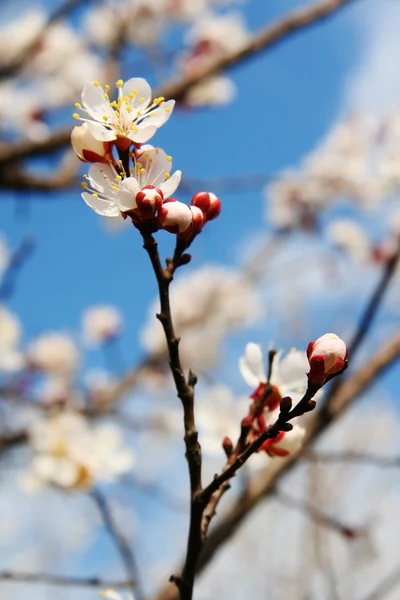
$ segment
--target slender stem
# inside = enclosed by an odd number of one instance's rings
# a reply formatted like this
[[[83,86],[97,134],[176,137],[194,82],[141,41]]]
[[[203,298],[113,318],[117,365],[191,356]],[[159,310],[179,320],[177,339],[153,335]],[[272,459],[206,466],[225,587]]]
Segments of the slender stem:
[[[131,583],[132,592],[135,594],[135,600],[143,600],[144,596],[138,576],[138,569],[135,557],[133,551],[124,535],[119,529],[112,514],[112,512],[108,502],[104,495],[98,490],[93,490],[90,494],[96,505],[102,518],[104,525],[113,541],[120,555],[121,559],[124,564],[127,575]]]
[[[167,268],[163,268],[159,257],[157,243],[152,235],[142,230],[144,248],[148,254],[157,280],[160,304],[160,312],[157,316],[163,328],[168,348],[170,369],[173,377],[178,396],[182,402],[184,423],[186,455],[189,471],[191,495],[191,506],[189,530],[186,555],[182,576],[172,576],[171,580],[177,585],[182,600],[192,600],[196,563],[202,547],[201,523],[204,506],[197,501],[197,495],[202,491],[201,474],[201,450],[196,429],[194,410],[194,389],[197,378],[190,370],[187,379],[184,373],[180,358],[179,347],[179,339],[175,334],[171,312],[169,293],[169,287],[176,269],[182,264],[182,253],[189,246],[178,238],[173,258],[167,261]]]
[[[94,587],[105,588],[125,588],[132,587],[133,582],[130,580],[122,581],[116,580],[114,581],[106,580],[96,577],[82,577],[64,576],[45,573],[29,573],[4,570],[5,571],[0,571],[0,580],[9,582],[22,583],[28,582],[58,586]]]

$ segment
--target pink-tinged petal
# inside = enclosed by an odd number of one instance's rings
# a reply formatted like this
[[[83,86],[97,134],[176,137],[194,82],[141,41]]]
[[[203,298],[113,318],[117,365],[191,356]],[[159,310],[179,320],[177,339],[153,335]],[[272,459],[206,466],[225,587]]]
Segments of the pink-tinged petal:
[[[149,113],[149,116],[145,117],[142,123],[143,126],[156,126],[157,128],[164,124],[170,117],[172,113],[175,102],[173,99],[169,101],[158,107],[154,108],[154,110]]]
[[[108,142],[112,141],[116,139],[116,132],[112,129],[108,129],[105,125],[91,121],[87,121],[88,129],[95,139],[99,141]]]
[[[105,92],[101,86],[90,83],[85,84],[81,97],[82,104],[93,119],[103,121],[103,115],[113,119],[114,113],[109,102],[104,96]]]
[[[109,195],[114,195],[110,184],[115,183],[115,179],[117,174],[115,170],[109,164],[103,163],[93,163],[89,169],[88,173],[88,177],[93,188],[102,193]]]
[[[261,383],[267,380],[264,367],[262,351],[260,345],[253,343],[247,343],[245,350],[245,354],[239,360],[239,369],[245,381],[250,387],[255,388]]]
[[[88,206],[98,214],[103,216],[112,217],[120,217],[120,212],[116,204],[110,201],[99,198],[95,198],[91,193],[85,192],[81,194],[83,199]]]
[[[137,154],[137,162],[140,162],[146,171],[142,178],[145,183],[160,188],[165,178],[165,174],[170,172],[172,164],[169,156],[169,161],[166,152],[160,148],[155,148],[149,145],[145,145]]]
[[[133,142],[139,143],[143,143],[149,140],[156,132],[159,127],[151,125],[150,126],[140,125],[138,131],[130,131],[126,136]]]
[[[136,197],[137,194],[140,190],[139,184],[135,178],[129,177],[121,182],[119,191],[117,193],[116,197],[116,201],[118,205],[120,211],[125,212],[137,208]]]
[[[170,197],[175,192],[178,187],[181,180],[181,176],[182,174],[180,170],[176,170],[170,178],[163,182],[159,187],[163,193],[164,199]]]
[[[141,78],[131,78],[125,82],[122,88],[123,96],[130,96],[128,95],[134,92],[135,96],[132,100],[132,106],[136,108],[142,108],[144,109],[148,107],[150,103],[152,95],[151,87],[145,79]],[[145,98],[141,103],[139,100],[140,98]]]

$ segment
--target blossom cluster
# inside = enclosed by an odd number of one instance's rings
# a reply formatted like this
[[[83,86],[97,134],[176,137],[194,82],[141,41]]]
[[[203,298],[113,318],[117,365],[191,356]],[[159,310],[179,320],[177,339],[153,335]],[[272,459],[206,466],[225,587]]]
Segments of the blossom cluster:
[[[288,170],[265,188],[266,208],[267,219],[277,231],[286,231],[296,227],[308,230],[315,230],[320,226],[319,217],[321,212],[345,200],[353,204],[351,212],[365,211],[362,220],[368,220],[369,214],[382,222],[382,204],[397,195],[400,187],[400,112],[395,111],[378,120],[366,115],[356,115],[335,125],[324,141],[306,158],[297,170]],[[389,231],[382,241],[371,240],[367,231],[360,223],[360,218],[346,217],[332,218],[326,229],[327,237],[334,245],[343,249],[359,261],[368,262],[380,262],[389,259],[397,249],[399,240],[399,211],[390,210],[385,228]]]
[[[172,158],[164,150],[145,144],[169,118],[175,105],[173,100],[166,101],[161,97],[152,100],[151,89],[147,81],[141,78],[132,78],[124,83],[121,79],[116,82],[118,93],[117,100],[109,101],[109,86],[103,88],[98,81],[86,84],[82,92],[81,103],[75,103],[78,110],[73,116],[84,123],[74,128],[71,135],[72,146],[81,161],[93,163],[81,186],[86,190],[81,194],[84,201],[97,213],[103,216],[125,219],[129,217],[136,226],[154,232],[160,229],[189,238],[199,233],[205,223],[217,217],[220,211],[220,201],[213,193],[199,192],[194,195],[189,206],[172,197],[180,183],[181,171],[175,171],[171,176]]]

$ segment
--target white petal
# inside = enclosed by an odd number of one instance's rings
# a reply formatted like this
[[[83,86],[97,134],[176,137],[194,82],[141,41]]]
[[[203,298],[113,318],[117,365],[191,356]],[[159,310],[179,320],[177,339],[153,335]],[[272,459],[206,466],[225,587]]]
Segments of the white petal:
[[[95,198],[91,193],[85,192],[81,194],[83,199],[87,205],[91,208],[98,214],[103,216],[112,217],[120,217],[120,212],[117,205],[113,202],[99,198]]]
[[[104,94],[105,92],[101,86],[97,86],[92,83],[87,83],[84,87],[81,98],[82,104],[93,119],[102,121],[104,115],[113,118],[114,114],[109,102],[105,99]]]
[[[168,198],[175,192],[179,185],[181,178],[181,171],[177,170],[172,176],[159,186],[159,187],[163,193],[164,198]]]
[[[137,181],[134,177],[129,177],[122,181],[120,185],[120,188],[116,196],[116,201],[120,210],[123,211],[127,211],[132,209],[137,208],[136,196],[140,189],[139,185]]]
[[[145,126],[154,125],[159,127],[165,123],[170,117],[172,113],[175,102],[173,99],[160,106],[154,109],[152,116],[145,117],[142,123]]]
[[[112,141],[116,139],[116,135],[114,130],[108,128],[104,125],[100,123],[97,123],[93,121],[87,121],[88,128],[90,132],[96,140],[105,142],[106,141]]]
[[[260,345],[253,343],[247,343],[244,356],[239,359],[239,369],[244,379],[248,385],[254,388],[258,386],[262,382],[266,382],[266,376],[263,361],[262,351]]]
[[[305,352],[293,351],[288,354],[280,361],[279,372],[280,385],[288,389],[301,387],[305,388],[307,381],[306,373],[309,371],[309,365]]]
[[[131,141],[139,143],[143,143],[149,140],[156,132],[158,127],[154,125],[144,126],[139,125],[139,131],[131,131],[126,135]]]
[[[98,191],[107,195],[112,195],[112,189],[109,182],[115,183],[116,172],[109,164],[99,163],[93,163],[89,169],[88,174],[89,179],[92,186]]]
[[[165,178],[165,173],[170,173],[172,165],[172,161],[167,159],[167,155],[163,149],[159,148],[155,148],[149,145],[145,145],[137,155],[137,161],[141,163],[145,169],[146,172],[141,179],[145,182],[143,185],[153,185],[156,187],[160,187]]]
[[[141,78],[131,78],[125,82],[122,88],[123,96],[127,96],[137,90],[136,96],[132,101],[132,106],[145,109],[149,106],[151,100],[152,94],[151,87],[145,79]],[[139,98],[144,97],[144,102],[139,102]]]

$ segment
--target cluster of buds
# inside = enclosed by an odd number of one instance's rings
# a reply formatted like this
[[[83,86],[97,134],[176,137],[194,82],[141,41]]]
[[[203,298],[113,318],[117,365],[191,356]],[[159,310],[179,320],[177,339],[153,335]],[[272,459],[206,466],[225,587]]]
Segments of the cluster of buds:
[[[333,377],[341,373],[347,367],[347,349],[345,343],[336,334],[328,333],[309,343],[306,354],[294,350],[281,361],[281,354],[270,350],[269,359],[268,377],[265,370],[261,348],[257,344],[249,343],[239,364],[244,380],[256,390],[250,395],[252,402],[249,408],[249,413],[241,422],[242,437],[245,433],[247,444],[254,441],[279,420],[282,425],[277,436],[265,440],[257,451],[265,451],[270,457],[287,457],[298,452],[303,444],[306,431],[296,419],[314,408],[316,404],[314,398],[319,389]],[[224,440],[224,449],[228,448],[227,440]],[[306,375],[308,361],[310,371]],[[291,412],[293,405],[296,412]],[[298,377],[293,375],[298,372]]]
[[[85,190],[82,194],[84,201],[98,214],[109,217],[130,218],[135,226],[153,232],[162,229],[190,240],[202,229],[205,223],[217,217],[221,209],[221,202],[213,193],[199,192],[194,195],[189,206],[173,197],[181,178],[181,172],[177,171],[171,175],[172,159],[163,150],[144,143],[168,120],[174,105],[173,101],[165,102],[164,98],[156,98],[151,102],[151,88],[144,79],[134,78],[125,82],[117,80],[118,100],[110,102],[108,95],[109,87],[102,88],[98,82],[85,85],[80,102],[75,106],[87,115],[84,119],[78,112],[72,116],[85,123],[74,128],[71,135],[72,146],[80,161],[92,163],[82,185]]]

